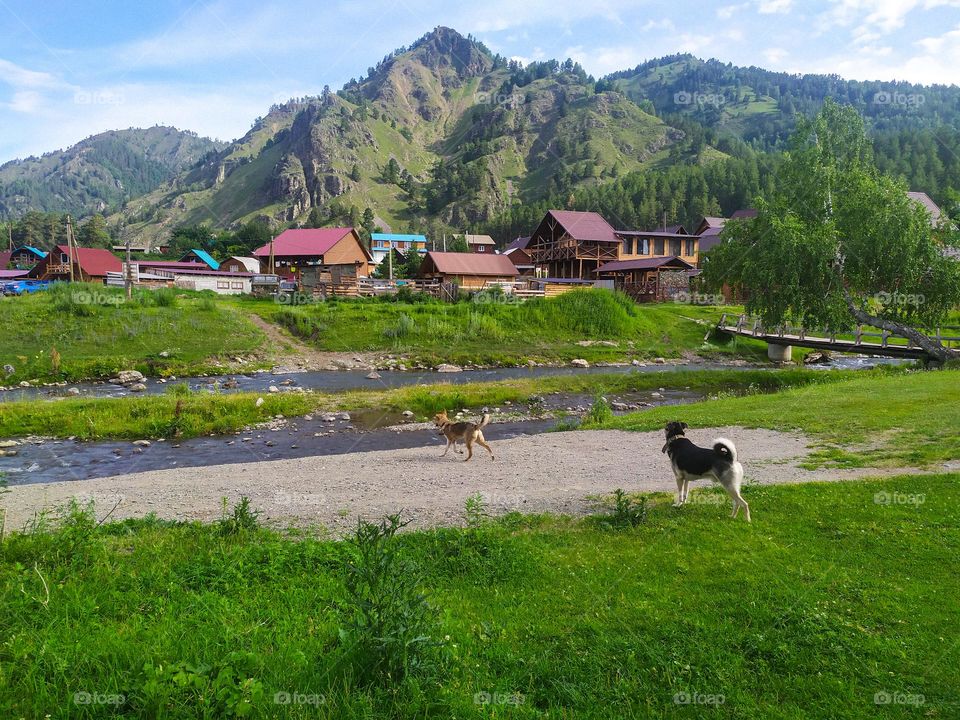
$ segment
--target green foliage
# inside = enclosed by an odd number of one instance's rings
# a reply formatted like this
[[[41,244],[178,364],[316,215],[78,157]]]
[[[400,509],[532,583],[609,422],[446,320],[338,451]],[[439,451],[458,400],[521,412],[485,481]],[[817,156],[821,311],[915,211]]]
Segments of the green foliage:
[[[234,535],[244,532],[253,532],[259,528],[258,517],[261,511],[251,509],[250,501],[247,496],[241,496],[240,501],[234,504],[233,508],[228,512],[228,502],[226,497],[222,497],[222,506],[221,517],[218,523],[219,532],[223,535]]]
[[[385,518],[377,524],[361,521],[350,541],[351,554],[345,565],[346,575],[345,579],[346,599],[343,606],[344,626],[340,635],[341,644],[351,661],[354,678],[361,684],[380,683],[386,686],[399,682],[410,676],[430,674],[436,670],[436,650],[441,644],[438,635],[437,612],[430,604],[422,590],[423,574],[403,553],[395,534],[407,524],[396,514]]]
[[[157,663],[146,661],[140,678],[141,688],[135,702],[150,716],[183,716],[200,710],[205,717],[243,718],[252,716],[257,708],[263,705],[265,698],[263,684],[253,676],[262,669],[263,659],[251,652],[231,651],[222,660],[212,665],[185,662]]]
[[[610,405],[606,397],[599,393],[596,394],[590,410],[584,419],[584,426],[596,425],[600,425],[611,420],[614,416]]]
[[[621,488],[614,490],[613,501],[613,512],[606,520],[611,526],[619,528],[634,528],[646,522],[648,509],[647,505],[648,499],[646,495],[641,495],[639,500],[635,501],[626,494]]]

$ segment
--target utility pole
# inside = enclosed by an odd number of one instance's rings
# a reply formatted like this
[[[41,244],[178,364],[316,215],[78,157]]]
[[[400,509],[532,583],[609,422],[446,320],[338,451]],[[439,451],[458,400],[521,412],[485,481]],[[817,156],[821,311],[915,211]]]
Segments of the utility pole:
[[[390,246],[388,253],[389,280],[393,281],[394,277],[393,272],[393,251],[392,240]]]
[[[446,252],[446,241],[445,232],[442,237],[443,239],[443,252]]]
[[[127,301],[132,300],[132,275],[131,252],[131,243],[129,234],[124,232],[126,228],[122,226],[123,228],[122,232],[127,235],[125,244],[126,246],[126,267],[125,292]]]
[[[7,225],[8,231],[8,250],[12,251],[13,249],[12,229],[13,225],[11,220]]]
[[[269,257],[268,266],[270,274],[276,274],[275,269],[274,241],[274,237],[271,237],[270,246],[270,250]]]
[[[69,214],[66,216],[68,252],[69,270],[70,282],[73,283],[75,279],[74,276],[74,254],[73,250],[74,244],[71,218]]]

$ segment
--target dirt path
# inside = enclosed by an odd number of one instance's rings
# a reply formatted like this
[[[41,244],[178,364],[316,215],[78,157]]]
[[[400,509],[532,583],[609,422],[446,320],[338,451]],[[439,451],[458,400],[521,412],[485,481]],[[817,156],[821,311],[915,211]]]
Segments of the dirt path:
[[[267,335],[268,341],[267,353],[269,358],[276,362],[275,372],[357,369],[372,369],[376,364],[376,355],[369,353],[321,351],[307,345],[273,323],[268,322],[258,315],[250,313],[249,320]]]
[[[662,432],[580,431],[525,436],[494,442],[495,462],[481,448],[469,464],[451,453],[441,459],[442,446],[433,432],[424,433],[424,447],[320,457],[154,471],[102,479],[16,486],[5,497],[9,528],[18,529],[38,510],[65,506],[72,497],[95,501],[99,518],[120,501],[113,517],[135,517],[154,512],[162,518],[212,520],[219,516],[223,496],[234,502],[246,494],[265,519],[284,525],[322,524],[337,535],[354,527],[358,515],[373,519],[401,509],[419,526],[459,524],[467,497],[481,492],[492,515],[510,511],[582,514],[594,508],[593,498],[623,488],[629,491],[676,491],[669,464],[662,453]],[[699,430],[691,438],[704,445],[720,434],[735,441],[748,483],[768,484],[836,480],[910,472],[915,470],[803,470],[797,464],[807,455],[808,439],[800,435],[731,427]],[[727,514],[728,506],[723,498],[715,509],[719,519]],[[762,501],[752,508],[755,520],[764,518]],[[700,494],[700,502],[717,503],[716,496]],[[697,502],[697,489],[693,490],[690,501]]]

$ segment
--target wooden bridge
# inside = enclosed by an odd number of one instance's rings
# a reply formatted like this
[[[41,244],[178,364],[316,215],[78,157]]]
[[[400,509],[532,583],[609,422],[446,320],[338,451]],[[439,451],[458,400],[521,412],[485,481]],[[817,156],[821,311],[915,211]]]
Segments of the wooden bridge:
[[[730,316],[724,313],[717,325],[717,330],[731,335],[758,339],[768,343],[768,356],[773,360],[786,361],[790,359],[792,345],[828,351],[865,354],[908,359],[928,359],[928,354],[921,348],[885,330],[881,332],[869,332],[859,325],[845,337],[833,332],[823,336],[811,335],[803,327],[779,326],[773,329],[764,328],[760,320],[750,318],[746,315]],[[960,336],[943,336],[939,327],[932,337],[945,344],[960,342]]]

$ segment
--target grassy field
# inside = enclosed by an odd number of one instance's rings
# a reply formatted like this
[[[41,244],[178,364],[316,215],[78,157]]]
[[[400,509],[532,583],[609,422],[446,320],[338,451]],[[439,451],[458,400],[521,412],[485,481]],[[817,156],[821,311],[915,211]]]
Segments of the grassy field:
[[[960,716],[959,609],[960,577],[953,559],[960,553],[960,477],[956,474],[802,486],[748,487],[745,494],[758,515],[752,525],[719,517],[711,490],[695,490],[690,505],[674,510],[665,496],[646,498],[644,508],[574,521],[561,518],[509,516],[492,524],[472,502],[469,527],[381,536],[367,531],[363,541],[339,542],[257,529],[250,513],[237,509],[216,525],[172,525],[149,519],[98,525],[90,513],[74,512],[63,527],[10,536],[0,543],[0,602],[4,608],[0,657],[0,716],[7,718],[628,718],[950,718]]]
[[[617,417],[603,423],[602,427],[641,430],[661,429],[666,421],[681,418],[693,428],[729,425],[803,431],[818,439],[822,447],[813,454],[813,462],[844,467],[896,465],[926,465],[960,458],[960,369],[886,374],[856,375],[834,384],[794,387],[775,394],[722,398],[678,408],[662,407]]]
[[[263,394],[264,403],[257,408],[257,393],[218,394],[189,392],[184,385],[171,384],[164,395],[117,398],[68,398],[50,402],[18,401],[0,403],[0,438],[33,435],[52,437],[76,437],[81,439],[187,437],[235,431],[279,414],[292,417],[320,410],[354,410],[374,408],[400,412],[410,410],[423,419],[438,411],[503,405],[507,401],[523,404],[533,396],[554,392],[589,394],[650,390],[664,386],[694,389],[705,393],[768,392],[801,385],[835,383],[867,373],[874,375],[903,372],[892,369],[869,371],[817,371],[801,369],[757,370],[718,370],[560,376],[484,383],[420,385],[390,390],[360,390],[337,393],[303,393]]]
[[[123,369],[138,369],[149,375],[175,375],[222,372],[215,363],[259,351],[265,340],[263,333],[248,321],[234,306],[196,293],[165,291],[137,291],[132,302],[125,303],[122,290],[91,284],[62,284],[50,290],[23,297],[0,297],[0,310],[5,322],[0,351],[0,365],[10,364],[15,370],[14,374],[0,376],[0,384],[12,385],[22,380],[73,381],[90,378],[106,378]],[[58,366],[52,357],[55,349],[60,357]],[[261,366],[252,362],[248,367],[252,369]]]
[[[432,366],[441,362],[515,365],[529,360],[559,362],[581,357],[592,362],[679,356],[693,352],[705,357],[728,357],[739,354],[756,359],[766,358],[766,344],[750,340],[726,341],[704,339],[723,311],[736,309],[673,303],[638,306],[623,295],[592,289],[569,292],[556,298],[513,302],[502,296],[481,294],[468,301],[450,304],[438,301],[398,302],[386,298],[342,300],[291,307],[269,301],[237,300],[240,306],[284,326],[295,335],[321,349],[333,351],[376,351],[398,353]],[[595,341],[589,347],[577,344],[584,341]]]

